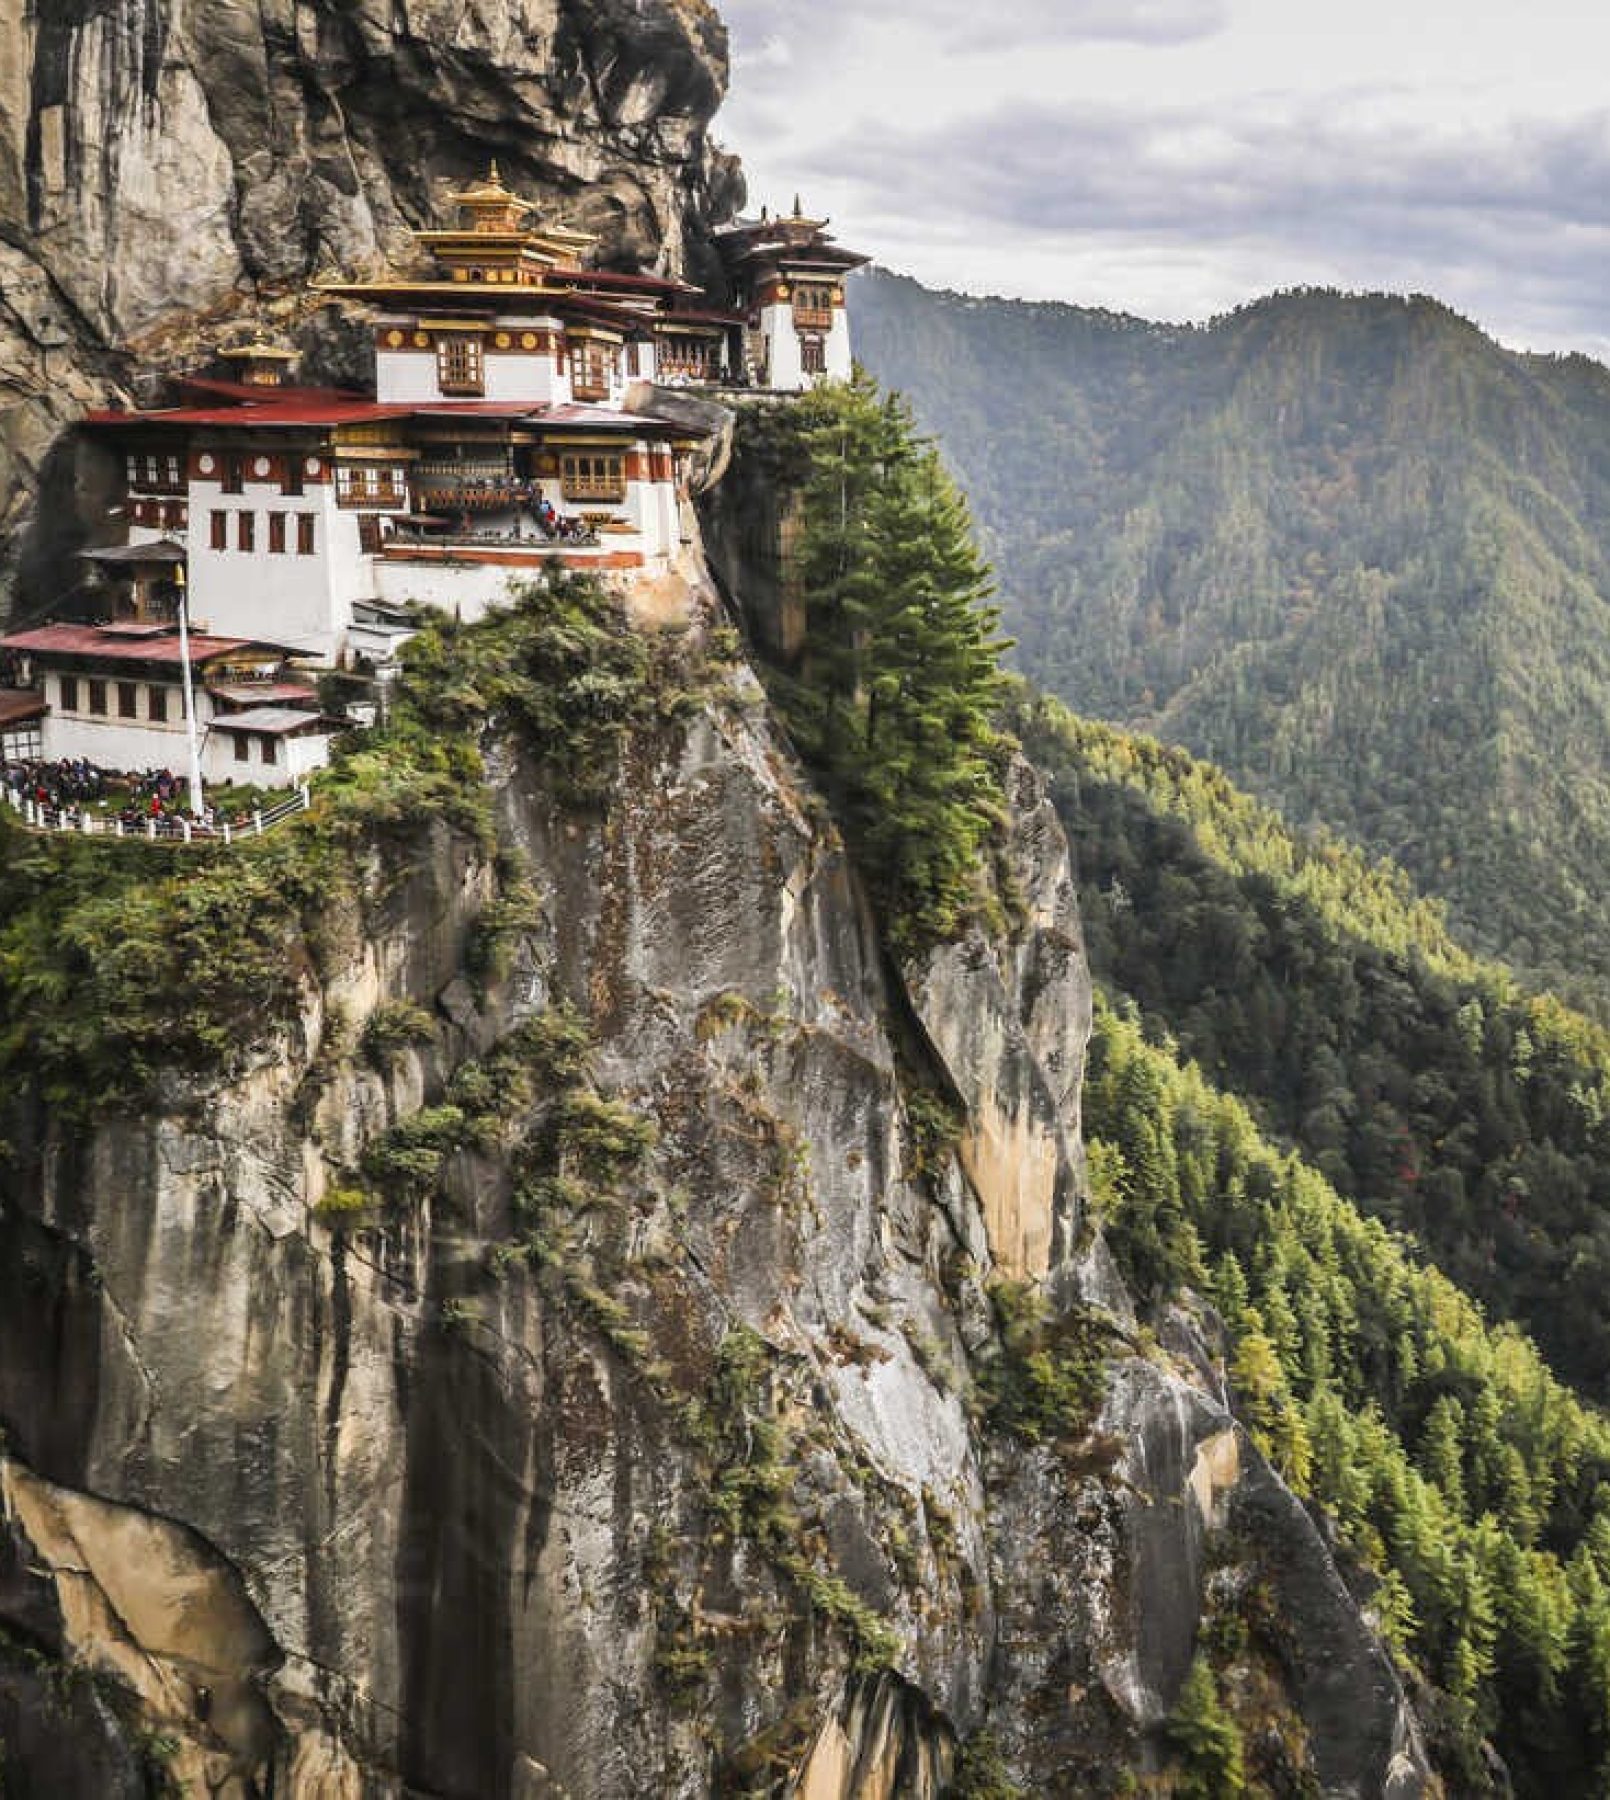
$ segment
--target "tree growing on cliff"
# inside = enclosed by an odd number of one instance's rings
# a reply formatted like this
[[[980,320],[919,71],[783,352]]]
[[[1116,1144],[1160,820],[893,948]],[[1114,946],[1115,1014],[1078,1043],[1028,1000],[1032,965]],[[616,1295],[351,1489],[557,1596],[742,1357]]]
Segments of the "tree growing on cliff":
[[[807,619],[806,647],[779,691],[792,731],[833,798],[868,879],[885,902],[896,944],[910,950],[953,935],[978,898],[981,850],[1002,816],[999,740],[990,721],[1000,694],[998,611],[986,603],[993,581],[973,542],[966,508],[931,444],[917,436],[907,403],[859,374],[851,383],[820,386],[793,407],[784,428],[799,450],[801,526],[794,569]]]

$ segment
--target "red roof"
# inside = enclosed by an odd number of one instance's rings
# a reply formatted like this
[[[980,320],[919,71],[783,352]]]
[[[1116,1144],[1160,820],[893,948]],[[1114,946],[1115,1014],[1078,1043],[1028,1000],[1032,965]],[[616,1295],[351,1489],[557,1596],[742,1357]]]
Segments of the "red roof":
[[[316,708],[318,701],[317,692],[304,684],[293,682],[260,681],[237,683],[208,683],[208,691],[217,698],[244,706],[264,706],[276,703],[306,702]]]
[[[692,323],[734,325],[746,323],[746,314],[716,310],[701,310],[677,308],[657,316],[654,322],[657,327],[673,330],[681,323]]]
[[[671,292],[684,291],[698,291],[685,282],[676,278],[594,269],[582,270],[553,270],[546,273],[549,282],[561,281],[606,286],[633,290]]]
[[[545,403],[519,402],[439,400],[407,403],[395,409],[402,415],[429,418],[452,417],[528,419],[546,414],[548,409]]]
[[[87,424],[126,427],[132,423],[261,428],[319,427],[412,418],[480,418],[610,426],[637,422],[653,427],[655,420],[579,404],[553,406],[529,402],[468,401],[319,403],[292,399],[280,399],[225,408],[181,408],[149,413],[97,412],[89,414]]]
[[[145,633],[134,635],[100,626],[55,624],[0,637],[0,649],[37,655],[179,665],[182,659],[178,631],[160,635]],[[286,648],[266,641],[220,637],[201,632],[191,632],[189,639],[191,661],[197,664],[245,651],[287,655]]]
[[[286,397],[281,390],[274,399],[214,408],[174,408],[138,413],[102,410],[88,414],[87,425],[126,428],[132,424],[244,426],[262,428],[325,426],[367,422],[405,415],[413,408],[358,400],[327,400]]]
[[[354,390],[284,383],[272,388],[221,378],[187,375],[177,378],[181,388],[257,404],[267,398],[313,402],[363,401],[365,395]]]
[[[47,710],[44,694],[31,689],[0,688],[0,730],[4,730],[42,715]]]

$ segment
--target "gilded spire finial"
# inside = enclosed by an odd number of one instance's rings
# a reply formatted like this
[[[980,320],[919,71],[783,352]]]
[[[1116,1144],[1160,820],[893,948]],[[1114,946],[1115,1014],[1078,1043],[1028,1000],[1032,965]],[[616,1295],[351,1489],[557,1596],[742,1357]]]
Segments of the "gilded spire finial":
[[[803,219],[803,212],[800,194],[796,192],[793,205],[793,217],[796,219]]]
[[[497,161],[494,156],[489,162],[488,185],[496,187],[502,186],[501,178]]]

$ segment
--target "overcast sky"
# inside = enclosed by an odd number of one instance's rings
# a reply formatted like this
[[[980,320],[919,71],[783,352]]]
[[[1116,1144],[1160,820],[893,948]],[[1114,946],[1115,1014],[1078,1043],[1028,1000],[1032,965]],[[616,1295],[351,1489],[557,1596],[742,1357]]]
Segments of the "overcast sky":
[[[931,285],[1105,306],[1162,319],[1203,318],[1276,288],[1309,284],[1435,294],[1514,346],[1610,356],[1610,8],[1589,0],[1353,0],[1342,6],[1279,0],[903,0],[895,11],[870,0],[720,0],[733,40],[733,84],[715,132],[745,162],[753,205],[790,206],[798,188],[809,212],[831,214],[839,240]]]

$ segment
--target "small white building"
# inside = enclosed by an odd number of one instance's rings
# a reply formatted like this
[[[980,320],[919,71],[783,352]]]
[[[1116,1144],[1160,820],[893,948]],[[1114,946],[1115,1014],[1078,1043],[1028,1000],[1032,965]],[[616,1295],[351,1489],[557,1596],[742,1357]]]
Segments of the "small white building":
[[[186,770],[188,759],[180,633],[173,624],[127,622],[110,626],[53,624],[0,637],[0,649],[15,670],[16,692],[33,695],[37,740],[32,753],[45,761],[84,760],[108,771]],[[317,692],[289,666],[283,645],[194,631],[189,638],[192,685],[204,781],[290,786],[327,760],[330,739],[343,725],[320,713]]]

